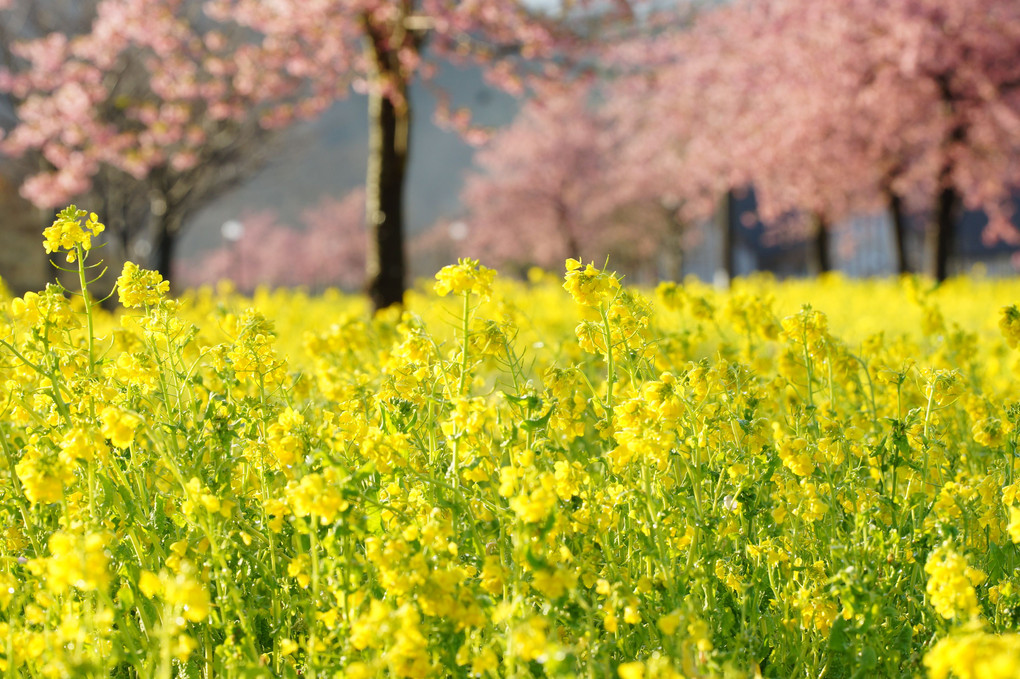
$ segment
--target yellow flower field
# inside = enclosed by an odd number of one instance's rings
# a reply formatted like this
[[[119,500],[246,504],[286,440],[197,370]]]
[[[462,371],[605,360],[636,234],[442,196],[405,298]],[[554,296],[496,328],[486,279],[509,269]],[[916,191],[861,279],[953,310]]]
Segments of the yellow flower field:
[[[361,299],[262,291],[253,300],[204,289],[170,300],[160,275],[127,264],[116,283],[123,311],[114,316],[59,286],[2,301],[0,309],[0,672],[5,677],[686,677],[947,677],[992,679],[1020,676],[1020,552],[1020,477],[1017,473],[1020,281],[962,278],[936,288],[922,280],[740,281],[727,293],[693,282],[640,291],[595,266],[568,259],[564,277],[535,273],[529,283],[511,282],[466,259],[409,294],[407,309],[369,316]],[[66,253],[84,287],[96,271],[98,217],[69,207],[46,233],[46,249]]]

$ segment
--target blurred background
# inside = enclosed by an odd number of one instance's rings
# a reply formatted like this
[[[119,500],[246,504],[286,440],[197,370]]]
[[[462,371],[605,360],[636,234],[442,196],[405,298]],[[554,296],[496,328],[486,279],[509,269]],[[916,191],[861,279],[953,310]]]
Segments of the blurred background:
[[[251,0],[0,0],[0,276],[15,292],[42,287],[54,272],[41,247],[41,231],[68,202],[98,212],[108,227],[102,256],[115,271],[126,258],[162,271],[178,289],[230,279],[244,292],[261,285],[366,290],[378,308],[398,300],[405,287],[459,257],[471,256],[510,275],[525,275],[532,266],[558,270],[567,256],[603,263],[642,285],[691,275],[720,283],[758,270],[799,277],[835,270],[855,277],[920,272],[938,279],[973,271],[1012,276],[1020,265],[1017,206],[1020,158],[1020,4],[1012,0],[918,0],[906,4],[872,0],[750,0],[743,2],[513,2],[508,0],[300,3]]]

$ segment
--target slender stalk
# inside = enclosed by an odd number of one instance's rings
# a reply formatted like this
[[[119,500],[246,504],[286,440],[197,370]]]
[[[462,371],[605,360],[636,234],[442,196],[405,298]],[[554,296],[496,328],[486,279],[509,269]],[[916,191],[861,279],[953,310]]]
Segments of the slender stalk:
[[[460,378],[458,388],[458,397],[465,398],[468,372],[469,350],[468,346],[470,329],[469,325],[470,319],[470,292],[466,290],[463,294],[462,327],[462,347],[460,373]],[[457,432],[453,442],[452,459],[450,471],[452,478],[452,484],[454,488],[459,488],[459,459],[461,432]]]
[[[79,243],[75,245],[76,259],[81,293],[85,307],[85,312],[87,324],[88,337],[89,369],[90,374],[94,372],[95,368],[94,331],[94,320],[92,310],[92,302],[88,293],[85,266],[85,252]]]
[[[927,441],[929,428],[929,424],[935,390],[933,382],[929,389],[929,394],[926,405],[923,427],[923,436],[926,442]]]
[[[607,378],[605,408],[607,421],[611,423],[613,414],[613,391],[615,380],[616,367],[613,354],[612,333],[611,326],[606,309],[604,304],[600,304],[599,309],[603,324],[605,335],[607,363]]]
[[[462,343],[461,372],[459,384],[459,396],[464,394],[468,370],[468,351],[470,310],[470,292],[465,290],[464,295],[462,317]]]
[[[313,513],[309,515],[310,532],[310,552],[312,572],[311,577],[312,599],[312,611],[317,610],[319,599],[320,579],[319,547],[317,534],[319,521],[317,515]],[[307,664],[312,673],[313,677],[319,675],[315,669],[317,640],[314,614],[308,622],[309,630],[307,653],[308,660]]]

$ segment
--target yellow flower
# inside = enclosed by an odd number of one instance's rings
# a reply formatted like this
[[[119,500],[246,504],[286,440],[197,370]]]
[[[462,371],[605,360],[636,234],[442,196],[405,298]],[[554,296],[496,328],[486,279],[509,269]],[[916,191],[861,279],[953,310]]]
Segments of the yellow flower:
[[[71,205],[60,212],[51,226],[46,228],[43,233],[44,239],[44,247],[47,253],[57,252],[61,250],[68,250],[67,261],[74,262],[76,258],[74,247],[80,245],[85,252],[91,249],[91,237],[97,236],[105,230],[105,226],[98,221],[98,216]],[[86,219],[84,227],[81,222],[82,218]]]
[[[932,605],[941,616],[947,619],[975,617],[979,610],[975,586],[983,582],[986,576],[983,572],[969,566],[965,557],[955,552],[947,543],[932,552],[925,566],[925,571],[930,576],[926,588]]]
[[[512,633],[512,641],[517,654],[526,661],[534,660],[545,653],[548,645],[547,635],[548,623],[545,619],[538,617],[532,617],[516,627]]]
[[[925,656],[923,662],[929,673],[930,679],[946,679],[951,676],[957,679],[1013,679],[1020,675],[1020,634],[993,634],[982,631],[978,628],[949,636],[937,642]]]
[[[262,387],[270,389],[282,383],[286,375],[286,364],[277,357],[273,347],[276,336],[272,322],[267,319],[264,314],[254,309],[248,309],[237,322],[239,335],[233,346],[227,353],[237,377],[247,376]]]
[[[155,271],[140,269],[134,262],[127,261],[124,265],[116,284],[120,301],[123,306],[131,308],[157,305],[169,291],[169,281],[165,281],[159,273]]]
[[[1020,310],[1015,304],[1007,307],[1002,307],[1002,317],[1000,318],[999,325],[1001,332],[1010,348],[1017,348],[1020,341]]]
[[[1007,529],[1013,543],[1020,543],[1020,509],[1015,506],[1009,506],[1009,521]]]
[[[520,520],[527,524],[538,523],[546,518],[556,505],[558,498],[555,492],[555,478],[553,474],[543,473],[540,478],[540,484],[531,492],[522,492],[510,500],[510,506]]]
[[[300,587],[307,588],[311,581],[311,577],[308,573],[309,565],[309,556],[306,554],[299,554],[292,559],[288,566],[287,570],[288,576],[292,577],[296,579]]]
[[[323,525],[336,521],[338,515],[348,509],[349,505],[343,494],[343,480],[336,468],[330,467],[320,473],[307,474],[298,482],[291,481],[286,488],[286,497],[296,516],[301,517],[315,515]]]
[[[33,326],[37,324],[40,318],[39,302],[40,296],[34,292],[27,292],[23,298],[15,298],[12,302],[12,316],[17,320],[26,322],[28,325]]]
[[[60,501],[63,497],[64,488],[72,482],[74,477],[71,467],[61,458],[52,454],[44,454],[42,450],[34,446],[28,446],[21,460],[15,466],[15,470],[21,482],[28,500],[34,504],[47,504]]]
[[[114,362],[104,367],[104,374],[111,379],[117,380],[128,386],[136,387],[143,393],[149,393],[153,391],[158,382],[159,374],[155,367],[151,365],[144,355],[137,355],[129,353],[121,353]]]
[[[14,596],[18,582],[11,576],[0,572],[0,610],[6,610]]]
[[[675,611],[660,618],[657,623],[657,626],[662,633],[666,636],[672,636],[679,627],[681,620],[678,612]]]
[[[116,406],[108,406],[101,411],[100,416],[102,434],[117,448],[126,448],[132,444],[136,430],[141,423],[141,418]]]
[[[579,346],[588,353],[606,355],[607,353],[606,339],[604,327],[599,323],[591,321],[582,321],[575,329],[575,334],[578,340]]]
[[[643,662],[639,661],[624,663],[618,666],[618,675],[620,679],[643,679],[645,675],[645,666]]]
[[[612,300],[620,289],[620,285],[614,274],[604,272],[589,264],[583,268],[580,261],[573,259],[567,259],[565,281],[563,286],[577,303],[583,306],[597,307]]]
[[[356,661],[347,665],[343,673],[336,676],[346,679],[371,679],[377,676],[377,672],[368,664],[360,661]]]
[[[483,589],[494,596],[502,594],[505,582],[506,572],[498,556],[491,555],[486,557],[481,573],[481,581]]]
[[[151,598],[162,592],[162,583],[159,577],[155,574],[147,570],[143,570],[140,575],[138,581],[138,587],[146,597]]]
[[[52,534],[49,541],[50,557],[44,560],[47,589],[54,593],[66,592],[72,586],[80,590],[95,590],[107,588],[111,578],[108,567],[109,560],[106,553],[106,546],[111,539],[111,535],[98,533],[82,534],[59,531]]]
[[[708,625],[704,620],[699,619],[695,619],[688,624],[688,633],[695,642],[698,649],[704,652],[713,651],[714,646],[710,638],[710,633]]]
[[[964,387],[958,371],[934,370],[925,370],[926,385],[924,392],[926,398],[931,398],[933,402],[939,405],[944,405],[959,395]]]
[[[445,266],[436,275],[437,282],[434,286],[435,291],[440,297],[451,293],[456,294],[473,293],[484,299],[488,298],[491,292],[492,283],[495,277],[495,271],[480,265],[478,260],[466,259],[459,259],[458,264]]]
[[[79,427],[75,427],[68,430],[61,438],[59,443],[61,450],[61,458],[69,464],[77,460],[82,460],[86,462],[91,462],[105,453],[108,449],[102,437],[97,432]]]
[[[162,575],[166,601],[173,605],[180,606],[184,617],[191,622],[200,622],[209,616],[211,608],[211,600],[206,586],[196,580],[188,572],[182,572],[171,578],[165,571]],[[181,571],[190,571],[186,568]]]
[[[812,455],[807,451],[808,441],[801,437],[791,439],[784,438],[777,443],[778,454],[784,465],[798,476],[809,476],[815,468]]]
[[[499,667],[499,659],[495,652],[488,648],[484,648],[472,659],[471,670],[472,676],[483,676],[488,672],[495,672]]]
[[[279,415],[276,422],[270,425],[268,430],[267,443],[279,468],[283,469],[292,467],[303,455],[304,449],[304,443],[300,435],[300,429],[304,424],[304,417],[298,412],[290,408],[285,408]]]
[[[14,299],[11,304],[12,314],[15,319],[31,326],[49,325],[55,328],[70,328],[77,327],[78,321],[67,299],[63,288],[55,284],[48,284],[45,291],[41,294],[33,292],[28,292],[21,298]]]
[[[187,660],[190,655],[197,647],[197,643],[190,635],[183,634],[178,636],[172,650],[174,657],[183,662]]]
[[[550,600],[556,600],[569,590],[573,589],[577,581],[577,575],[573,570],[560,568],[553,570],[545,569],[538,571],[534,574],[532,586]]]

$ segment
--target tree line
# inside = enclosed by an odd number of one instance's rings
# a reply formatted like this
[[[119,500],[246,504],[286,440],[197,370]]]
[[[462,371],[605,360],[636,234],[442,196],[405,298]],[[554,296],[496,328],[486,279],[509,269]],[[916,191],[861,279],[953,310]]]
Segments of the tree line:
[[[884,209],[892,216],[899,269],[908,270],[903,234],[908,212],[927,214],[927,273],[944,279],[958,215],[963,208],[982,208],[989,214],[988,240],[1017,241],[1008,200],[1018,181],[1020,115],[1020,4],[1007,0],[884,2],[880,0],[747,0],[709,9],[657,2],[581,2],[543,11],[513,0],[266,2],[255,0],[109,0],[0,2],[0,153],[16,161],[21,193],[43,211],[77,200],[102,213],[122,254],[167,272],[188,217],[261,167],[274,152],[280,129],[316,116],[351,91],[367,93],[371,127],[364,197],[365,289],[377,309],[401,301],[407,279],[403,197],[413,111],[407,88],[416,79],[429,79],[441,61],[481,64],[490,83],[528,99],[517,121],[485,143],[463,195],[469,228],[462,247],[502,260],[539,264],[618,249],[639,258],[670,249],[679,262],[690,224],[727,211],[734,192],[753,186],[763,218],[777,229],[811,230],[824,254],[831,231],[849,214]],[[442,121],[477,139],[469,112],[440,107]]]

